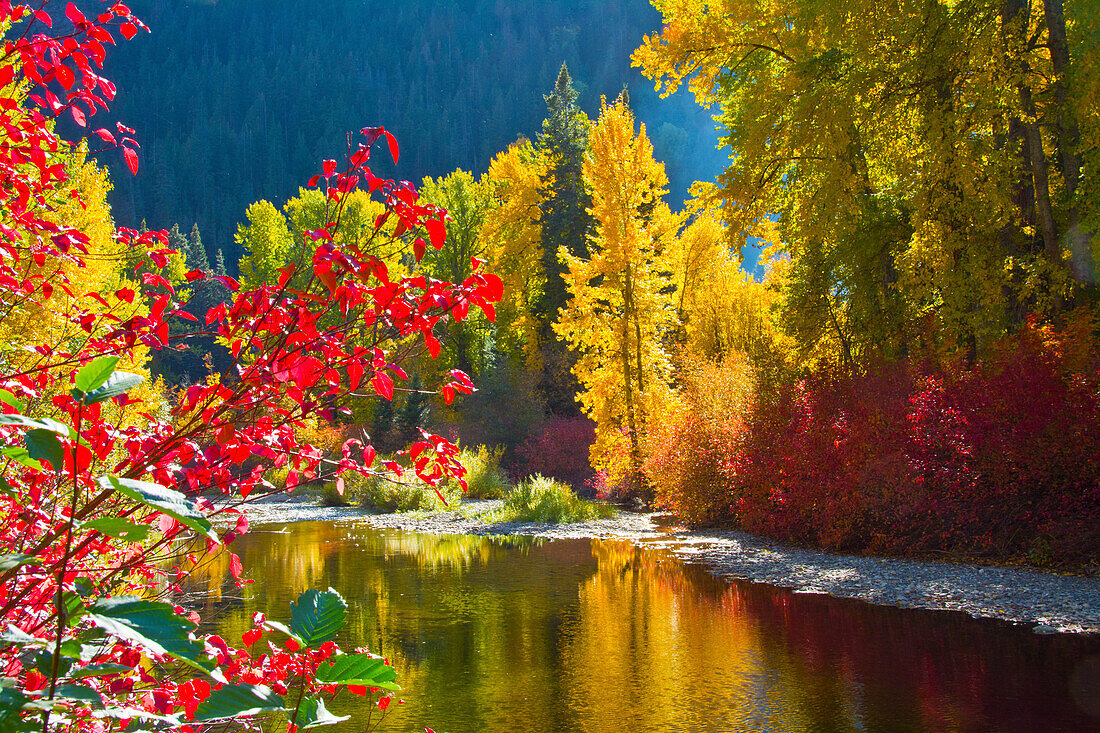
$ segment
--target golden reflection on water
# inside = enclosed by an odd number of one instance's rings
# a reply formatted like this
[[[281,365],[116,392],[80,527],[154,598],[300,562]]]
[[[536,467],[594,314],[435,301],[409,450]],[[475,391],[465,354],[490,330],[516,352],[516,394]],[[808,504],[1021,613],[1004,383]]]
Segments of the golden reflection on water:
[[[945,615],[911,613],[721,580],[661,552],[640,549],[627,542],[587,540],[562,541],[384,532],[354,525],[314,522],[261,528],[233,544],[255,584],[235,589],[225,555],[195,572],[190,588],[203,593],[198,608],[224,635],[237,642],[257,609],[287,621],[290,601],[307,588],[336,588],[350,602],[349,623],[340,641],[344,647],[367,646],[393,660],[405,701],[382,730],[471,732],[478,731],[885,731],[1087,730],[1100,722],[1074,709],[1065,680],[1089,648]],[[334,712],[363,714],[360,698],[334,701]],[[1063,725],[1047,725],[1049,712],[1060,704]],[[340,729],[360,730],[352,721]]]

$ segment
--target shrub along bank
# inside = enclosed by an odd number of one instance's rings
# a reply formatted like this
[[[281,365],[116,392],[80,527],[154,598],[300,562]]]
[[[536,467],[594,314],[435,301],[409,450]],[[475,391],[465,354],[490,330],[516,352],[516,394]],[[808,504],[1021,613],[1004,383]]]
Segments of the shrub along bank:
[[[1061,329],[1030,324],[976,364],[902,361],[874,366],[856,375],[826,368],[766,389],[743,360],[704,364],[688,371],[681,402],[663,427],[651,436],[647,474],[655,487],[657,503],[696,524],[723,523],[784,540],[842,550],[910,554],[940,553],[1045,566],[1087,566],[1100,560],[1100,352],[1091,319],[1081,315]]]

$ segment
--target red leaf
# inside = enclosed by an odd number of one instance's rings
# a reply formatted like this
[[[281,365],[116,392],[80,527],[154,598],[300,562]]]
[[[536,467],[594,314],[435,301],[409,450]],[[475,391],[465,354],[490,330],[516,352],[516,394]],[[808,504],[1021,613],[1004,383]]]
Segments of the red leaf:
[[[349,693],[361,696],[367,696],[367,687],[359,685],[353,685],[349,684],[347,687]]]
[[[86,19],[82,12],[71,2],[69,2],[66,7],[65,12],[66,16],[73,24],[78,26],[87,23]]]
[[[394,163],[397,163],[399,158],[399,149],[398,144],[394,136],[389,131],[383,131],[386,137],[390,152]]]
[[[442,220],[435,218],[424,220],[424,225],[428,232],[431,240],[432,245],[436,250],[441,250],[446,240],[446,229]]]
[[[393,394],[393,383],[391,378],[383,372],[376,372],[372,379],[372,383],[375,389],[376,393],[388,400],[392,402]]]
[[[422,259],[426,251],[426,246],[423,238],[418,237],[413,244],[414,254],[416,262],[420,262]]]
[[[315,187],[318,183],[320,179],[320,175],[313,175],[309,180],[307,184],[307,188],[311,188]]]
[[[224,424],[216,430],[215,435],[216,442],[220,445],[225,445],[233,440],[235,432],[232,424]]]
[[[323,169],[324,177],[328,178],[335,174],[336,166],[336,160],[324,160],[323,163]]]
[[[70,90],[75,80],[75,77],[72,71],[65,65],[58,65],[54,70],[56,80],[67,90]]]
[[[122,149],[127,165],[131,171],[132,175],[136,175],[138,171],[138,157],[135,151],[127,147]]]
[[[230,571],[234,578],[240,578],[240,576],[243,571],[243,567],[239,556],[234,553],[230,553]]]
[[[34,14],[36,19],[44,24],[48,27],[52,28],[52,19],[49,14],[42,10],[36,10]]]
[[[424,336],[425,343],[429,351],[430,356],[434,359],[438,357],[441,349],[441,343],[435,338],[433,334],[425,331]]]
[[[193,282],[197,280],[201,280],[205,278],[205,273],[200,269],[195,269],[186,273],[185,277],[188,282]]]
[[[94,131],[94,134],[98,135],[105,142],[112,145],[117,144],[115,136],[109,131],[103,128],[101,128]]]
[[[455,397],[455,391],[453,387],[449,384],[442,386],[442,391],[446,405],[450,405],[452,403]]]
[[[125,22],[120,25],[120,33],[128,40],[132,39],[137,34],[137,27],[133,23]]]
[[[349,389],[353,392],[357,388],[361,381],[364,371],[363,366],[358,362],[350,362],[347,366],[348,377],[349,381]]]
[[[70,113],[77,125],[81,127],[87,127],[87,121],[85,113],[79,107],[74,104],[74,105],[70,107]]]
[[[485,279],[486,284],[484,288],[484,297],[488,300],[495,302],[500,301],[503,295],[503,284],[501,280],[497,275],[490,273],[486,273],[481,276]]]
[[[122,288],[114,292],[119,299],[132,304],[134,299],[135,293],[132,289],[126,288]]]

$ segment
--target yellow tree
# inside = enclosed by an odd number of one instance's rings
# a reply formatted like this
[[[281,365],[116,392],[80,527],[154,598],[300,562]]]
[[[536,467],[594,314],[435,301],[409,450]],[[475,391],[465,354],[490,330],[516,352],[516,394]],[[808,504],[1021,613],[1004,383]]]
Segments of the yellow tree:
[[[539,322],[534,314],[535,305],[539,300],[545,287],[546,276],[542,268],[543,251],[540,221],[540,184],[546,174],[547,164],[529,141],[523,140],[513,144],[494,158],[484,179],[493,202],[485,216],[480,235],[491,270],[500,276],[504,284],[504,298],[497,307],[497,330],[499,346],[506,353],[522,353],[528,370],[535,373],[541,369],[538,345]]]
[[[1020,321],[1027,310],[1056,312],[1069,303],[1070,281],[1090,288],[1096,264],[1089,250],[1100,212],[1100,190],[1090,183],[1098,158],[1096,116],[1087,103],[1096,98],[1094,65],[1100,50],[1100,14],[1091,0],[1046,0],[1033,6],[1020,0],[903,0],[889,5],[864,1],[831,4],[794,0],[654,0],[665,19],[664,29],[635,52],[634,61],[668,93],[686,80],[702,104],[718,104],[733,160],[719,182],[734,236],[775,214],[790,260],[785,322],[806,350],[823,348],[851,365],[872,354],[896,356],[931,347],[977,349]]]
[[[621,96],[613,105],[602,104],[599,120],[593,128],[583,173],[592,191],[592,214],[597,222],[587,259],[559,249],[559,256],[568,269],[566,280],[569,300],[554,328],[579,355],[574,371],[583,389],[577,400],[598,426],[591,456],[594,468],[606,470],[612,483],[639,477],[642,460],[641,441],[653,404],[667,393],[669,361],[664,345],[667,332],[675,325],[676,313],[668,253],[681,222],[661,199],[668,181],[662,164],[656,162],[643,124],[636,133],[634,116]]]

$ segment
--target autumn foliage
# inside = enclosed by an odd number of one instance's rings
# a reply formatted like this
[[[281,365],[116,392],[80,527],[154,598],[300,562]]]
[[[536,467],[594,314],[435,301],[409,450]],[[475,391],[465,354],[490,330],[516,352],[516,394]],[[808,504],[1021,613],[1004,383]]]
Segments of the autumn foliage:
[[[1100,541],[1100,354],[1091,319],[1080,313],[1062,329],[1032,323],[978,365],[897,362],[878,365],[859,375],[820,370],[805,378],[789,381],[773,393],[753,393],[747,410],[723,409],[731,399],[748,399],[742,363],[706,367],[706,389],[689,386],[684,406],[658,439],[647,467],[658,488],[658,501],[698,524],[723,520],[760,534],[838,549],[899,553],[946,552],[956,556],[1021,560],[1037,564],[1095,562]]]
[[[173,256],[163,232],[96,234],[103,226],[64,216],[66,202],[102,208],[102,187],[91,186],[81,150],[54,134],[53,121],[66,114],[82,127],[111,101],[115,88],[99,75],[106,46],[145,27],[120,2],[89,18],[70,2],[64,11],[70,27],[46,34],[56,20],[41,9],[0,2],[0,20],[7,29],[0,71],[5,94],[0,101],[0,294],[5,328],[11,331],[0,376],[0,611],[0,729],[98,731],[166,725],[193,731],[241,714],[283,717],[289,729],[338,722],[324,707],[324,699],[340,690],[374,697],[380,712],[388,708],[394,675],[386,660],[361,651],[344,653],[331,641],[347,614],[338,593],[307,591],[291,609],[289,626],[259,615],[241,643],[197,632],[198,616],[177,604],[180,584],[195,566],[221,554],[239,585],[248,581],[230,543],[250,527],[242,502],[272,488],[262,478],[268,468],[287,468],[287,486],[315,478],[339,482],[341,473],[412,473],[431,487],[464,474],[454,445],[428,432],[381,466],[368,440],[347,440],[330,459],[305,439],[305,426],[337,420],[357,399],[391,400],[411,355],[438,352],[437,330],[479,308],[491,319],[501,281],[472,262],[472,273],[459,283],[443,282],[412,269],[392,273],[375,251],[404,248],[411,263],[446,244],[446,211],[421,202],[412,185],[378,178],[368,167],[376,141],[383,143],[396,164],[398,143],[385,128],[364,128],[342,163],[327,159],[310,184],[325,202],[319,225],[301,233],[308,257],[283,267],[277,280],[247,291],[231,278],[195,270],[185,274],[186,284],[216,278],[231,296],[197,316],[186,309],[188,288],[163,274]],[[170,397],[148,386],[143,364],[147,351],[182,348],[197,338],[216,338],[228,348],[234,363],[224,372]],[[382,204],[369,236],[350,243],[337,236],[348,199],[359,189],[371,192]],[[93,133],[137,168],[136,143],[122,125]],[[467,374],[454,370],[440,387],[447,401],[474,388]],[[78,275],[103,261],[126,263],[94,282]],[[169,327],[178,319],[193,325],[181,334]]]

